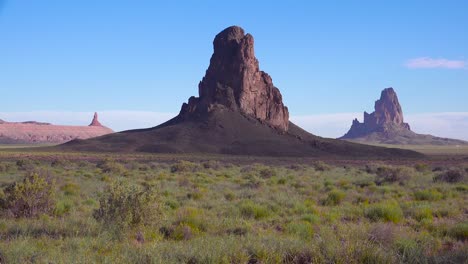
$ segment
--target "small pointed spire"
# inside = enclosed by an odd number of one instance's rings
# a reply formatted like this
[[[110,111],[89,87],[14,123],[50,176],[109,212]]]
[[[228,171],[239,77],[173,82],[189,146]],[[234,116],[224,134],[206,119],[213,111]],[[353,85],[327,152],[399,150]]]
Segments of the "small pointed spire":
[[[94,114],[94,115],[93,119],[89,126],[102,126],[102,125],[98,120],[98,115],[96,111]]]

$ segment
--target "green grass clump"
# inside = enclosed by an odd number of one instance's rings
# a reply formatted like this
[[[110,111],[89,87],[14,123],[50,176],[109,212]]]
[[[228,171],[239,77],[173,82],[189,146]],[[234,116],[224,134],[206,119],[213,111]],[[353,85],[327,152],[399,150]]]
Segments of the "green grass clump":
[[[297,222],[292,222],[288,224],[287,223],[286,229],[289,234],[293,234],[305,239],[308,239],[312,237],[314,233],[314,231],[313,227],[311,223],[306,221],[299,221]]]
[[[397,203],[380,203],[378,204],[374,204],[365,209],[364,212],[365,217],[373,221],[381,221],[397,223],[401,221],[403,218],[403,213],[400,207]]]
[[[468,222],[462,222],[464,223],[459,223],[450,228],[449,233],[450,236],[456,239],[463,241],[468,241]]]
[[[419,201],[435,201],[440,200],[443,198],[443,194],[438,191],[434,189],[431,189],[427,190],[420,190],[415,192],[414,195],[415,199]]]
[[[323,205],[331,206],[335,206],[340,204],[345,197],[346,195],[344,192],[336,190],[333,190],[329,192],[327,198],[323,201]]]
[[[239,206],[240,211],[242,216],[249,218],[260,219],[268,217],[270,214],[269,210],[265,207],[255,203],[250,200],[246,200],[248,201],[243,201]]]

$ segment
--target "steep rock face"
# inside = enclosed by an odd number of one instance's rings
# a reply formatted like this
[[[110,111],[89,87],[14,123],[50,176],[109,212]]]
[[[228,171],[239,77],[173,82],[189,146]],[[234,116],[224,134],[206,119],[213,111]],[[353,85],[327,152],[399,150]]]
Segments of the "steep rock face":
[[[102,126],[102,125],[98,120],[98,115],[96,111],[94,114],[94,115],[93,119],[89,126]]]
[[[96,113],[90,126],[71,126],[53,125],[49,123],[45,123],[32,121],[22,122],[0,122],[0,144],[42,144],[47,143],[51,144],[67,142],[76,139],[87,139],[113,133],[111,129],[103,126],[99,123],[97,114]]]
[[[364,123],[360,123],[357,119],[354,120],[350,129],[341,139],[345,139],[363,143],[368,143],[405,145],[464,145],[468,143],[464,141],[455,139],[443,138],[430,135],[417,134],[411,130],[409,124],[405,123],[403,117],[402,109],[397,96],[393,88],[387,88],[382,91],[380,99],[375,102],[375,112],[369,114],[364,111]]]
[[[211,58],[209,67],[203,79],[199,84],[199,97],[191,97],[186,105],[184,102],[179,116],[185,118],[189,118],[194,115],[207,113],[220,106],[233,110],[254,118],[273,127],[282,132],[287,132],[289,123],[289,115],[287,107],[283,105],[281,93],[278,88],[274,87],[271,77],[266,73],[259,70],[259,63],[254,54],[254,40],[251,34],[245,34],[243,29],[239,27],[234,26],[226,29],[219,33],[215,38],[213,44],[214,48],[214,52]]]
[[[392,87],[382,90],[380,99],[375,102],[375,111],[370,114],[364,111],[364,123],[360,123],[357,119],[353,120],[350,130],[341,138],[346,139],[350,139],[364,136],[376,132],[385,132],[389,130],[395,130],[410,131],[410,127],[408,123],[404,123],[403,112],[396,93]]]

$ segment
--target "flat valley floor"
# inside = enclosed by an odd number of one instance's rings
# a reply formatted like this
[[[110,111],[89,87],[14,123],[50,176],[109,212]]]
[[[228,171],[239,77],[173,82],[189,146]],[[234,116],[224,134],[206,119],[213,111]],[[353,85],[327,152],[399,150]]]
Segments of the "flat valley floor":
[[[327,160],[300,158],[269,158],[236,156],[64,153],[50,152],[28,148],[16,149],[4,148],[0,149],[0,263],[464,263],[468,257],[468,148],[420,147],[428,158],[413,160]]]

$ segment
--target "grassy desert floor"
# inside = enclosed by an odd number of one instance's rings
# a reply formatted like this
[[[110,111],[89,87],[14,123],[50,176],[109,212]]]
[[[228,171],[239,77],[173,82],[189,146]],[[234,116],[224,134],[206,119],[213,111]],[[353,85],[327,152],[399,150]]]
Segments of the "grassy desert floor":
[[[424,154],[433,156],[437,155],[438,156],[442,156],[463,155],[468,156],[468,145],[439,145],[441,146],[435,145],[398,145],[378,144],[374,144],[372,145],[386,147],[406,149],[413,150]]]
[[[454,163],[452,158],[396,162],[376,161],[349,162],[290,159],[261,159],[235,157],[175,155],[119,155],[72,153],[65,154],[2,150],[0,156],[0,263],[463,263],[468,258],[468,159],[458,157]]]

